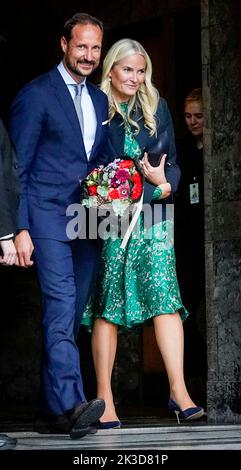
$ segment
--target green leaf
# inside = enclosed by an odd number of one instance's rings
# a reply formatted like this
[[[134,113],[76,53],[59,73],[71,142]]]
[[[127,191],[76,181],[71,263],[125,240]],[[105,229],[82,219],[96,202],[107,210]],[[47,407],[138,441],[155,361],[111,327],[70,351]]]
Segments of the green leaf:
[[[109,196],[108,195],[109,190],[105,186],[101,186],[97,188],[97,192],[100,196],[105,197]]]

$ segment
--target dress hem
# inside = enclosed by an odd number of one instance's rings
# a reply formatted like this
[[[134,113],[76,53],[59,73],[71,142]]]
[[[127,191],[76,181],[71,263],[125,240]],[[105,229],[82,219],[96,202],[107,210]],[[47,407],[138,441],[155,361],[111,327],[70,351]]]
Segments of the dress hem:
[[[145,317],[145,319],[141,321],[137,321],[133,320],[131,323],[127,324],[123,322],[108,319],[104,314],[97,316],[99,315],[95,315],[93,321],[91,322],[85,323],[84,319],[83,318],[82,326],[86,327],[87,328],[91,328],[95,319],[103,319],[112,324],[114,324],[118,326],[130,329],[136,326],[140,326],[144,324],[149,320],[154,317],[161,315],[172,315],[176,313],[177,311],[180,315],[181,319],[183,322],[188,318],[189,314],[183,306],[182,306],[171,312],[170,311],[166,312],[151,314]]]

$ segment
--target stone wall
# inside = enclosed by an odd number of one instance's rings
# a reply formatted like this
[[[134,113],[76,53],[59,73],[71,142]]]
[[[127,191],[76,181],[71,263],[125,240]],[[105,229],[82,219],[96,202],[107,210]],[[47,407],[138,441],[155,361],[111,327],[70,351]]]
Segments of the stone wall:
[[[241,52],[240,37],[240,0],[230,0],[226,3],[215,0],[202,0],[202,40],[204,111],[206,117],[205,134],[205,190],[206,212],[206,247],[207,315],[208,365],[207,401],[209,423],[241,423],[241,277],[241,96],[240,63]]]

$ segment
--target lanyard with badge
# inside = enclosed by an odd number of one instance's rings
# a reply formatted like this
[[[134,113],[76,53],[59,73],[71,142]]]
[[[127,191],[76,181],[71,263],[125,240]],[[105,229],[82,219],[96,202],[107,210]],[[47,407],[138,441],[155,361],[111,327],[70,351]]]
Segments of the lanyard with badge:
[[[195,204],[199,203],[199,184],[196,177],[193,178],[194,182],[190,184],[189,185],[189,190],[190,204]]]

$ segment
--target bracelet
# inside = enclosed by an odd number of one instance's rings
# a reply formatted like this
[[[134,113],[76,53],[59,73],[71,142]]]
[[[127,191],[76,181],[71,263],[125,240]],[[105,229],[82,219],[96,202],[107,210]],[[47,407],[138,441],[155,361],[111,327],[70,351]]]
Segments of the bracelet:
[[[163,191],[161,187],[159,186],[157,186],[154,191],[153,194],[153,199],[161,199],[161,197],[163,193]]]

